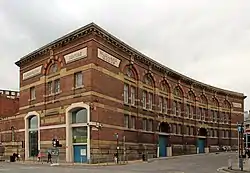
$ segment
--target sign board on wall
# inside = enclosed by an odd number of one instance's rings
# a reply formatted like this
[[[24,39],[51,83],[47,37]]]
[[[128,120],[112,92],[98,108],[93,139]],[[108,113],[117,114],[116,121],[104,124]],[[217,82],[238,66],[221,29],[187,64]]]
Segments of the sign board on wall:
[[[98,58],[101,59],[106,62],[116,67],[119,67],[121,60],[116,58],[102,50],[98,48]]]
[[[87,47],[86,47],[82,49],[81,49],[66,55],[64,57],[66,64],[80,59],[87,57]]]
[[[233,103],[233,107],[238,108],[242,108],[242,104],[240,103],[233,102],[232,105]]]
[[[86,149],[81,149],[81,151],[80,152],[82,153],[80,153],[82,157],[83,156],[86,156]]]
[[[41,74],[42,66],[38,66],[40,67],[37,67],[31,70],[24,73],[23,74],[23,80],[26,80],[27,79],[35,76]]]

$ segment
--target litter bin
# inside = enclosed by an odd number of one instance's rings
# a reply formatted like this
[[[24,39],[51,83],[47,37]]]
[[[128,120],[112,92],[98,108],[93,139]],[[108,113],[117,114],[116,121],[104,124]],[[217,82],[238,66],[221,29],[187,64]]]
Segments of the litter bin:
[[[15,162],[15,157],[14,156],[10,156],[10,162]]]

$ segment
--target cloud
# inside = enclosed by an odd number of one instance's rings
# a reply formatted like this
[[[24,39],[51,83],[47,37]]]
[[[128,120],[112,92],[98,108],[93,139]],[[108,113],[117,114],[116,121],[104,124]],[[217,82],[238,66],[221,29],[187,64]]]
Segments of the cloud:
[[[250,1],[246,0],[222,0],[218,1],[214,0],[178,0],[174,1],[168,0],[129,0],[125,1],[105,0],[93,0],[89,1],[75,0],[71,1],[61,0],[28,1],[4,0],[0,2],[0,21],[1,29],[0,36],[1,68],[0,79],[2,83],[0,87],[5,88],[18,89],[19,82],[18,77],[18,69],[14,64],[15,61],[35,49],[65,34],[91,22],[94,22],[141,52],[161,63],[179,72],[195,79],[215,86],[250,94],[250,82],[248,82],[248,72],[247,72],[250,54],[249,48],[250,32],[250,22],[248,19],[250,15]],[[250,101],[247,100],[245,105],[246,109],[250,109]],[[6,75],[6,70],[8,73],[8,78]]]

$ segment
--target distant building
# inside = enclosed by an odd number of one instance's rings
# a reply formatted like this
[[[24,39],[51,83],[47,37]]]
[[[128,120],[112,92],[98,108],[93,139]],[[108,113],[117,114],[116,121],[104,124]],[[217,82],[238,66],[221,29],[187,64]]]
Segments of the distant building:
[[[11,117],[13,117],[17,112],[18,114],[19,108],[19,92],[15,91],[5,90],[0,90],[0,119]]]
[[[216,151],[216,146],[237,146],[237,122],[244,120],[244,94],[214,87],[189,78],[168,68],[137,51],[95,24],[91,23],[50,43],[20,59],[16,64],[20,67],[20,102],[19,113],[13,117],[11,125],[16,126],[18,139],[25,141],[25,151],[24,155],[26,160],[30,159],[40,151],[45,152],[52,147],[51,139],[55,138],[59,139],[62,145],[60,152],[60,159],[69,162],[84,162],[111,161],[117,151],[120,157],[126,151],[127,159],[139,159],[144,151],[151,157],[161,157],[184,154],[192,154]],[[10,134],[10,125],[5,127],[3,134],[7,136]]]

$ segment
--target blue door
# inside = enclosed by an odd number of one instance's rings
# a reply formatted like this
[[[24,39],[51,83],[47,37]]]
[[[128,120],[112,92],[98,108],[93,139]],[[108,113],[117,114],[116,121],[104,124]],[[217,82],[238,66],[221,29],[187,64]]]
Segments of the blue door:
[[[199,148],[199,153],[205,153],[205,139],[200,139],[202,138],[198,139],[197,144],[197,145]]]
[[[159,136],[159,157],[166,157],[167,155],[167,136]]]
[[[74,162],[77,163],[86,163],[87,161],[87,145],[75,145],[73,146],[74,152]]]

